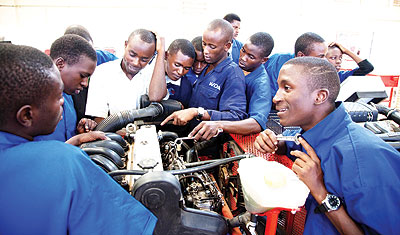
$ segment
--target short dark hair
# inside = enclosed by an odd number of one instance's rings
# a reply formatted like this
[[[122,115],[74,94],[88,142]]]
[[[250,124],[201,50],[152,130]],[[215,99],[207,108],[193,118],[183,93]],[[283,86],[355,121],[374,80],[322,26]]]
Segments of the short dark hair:
[[[93,43],[93,40],[89,32],[86,28],[81,25],[71,25],[69,26],[68,26],[64,33],[64,35],[71,34],[78,35],[82,37],[89,42]]]
[[[333,46],[329,46],[328,49],[333,49],[337,48],[338,49],[343,53],[344,52],[340,49],[341,48],[336,45],[331,45]]]
[[[240,18],[237,14],[231,13],[228,14],[223,17],[223,19],[229,22],[230,23],[231,23],[236,20],[237,22],[238,20],[240,23],[241,19]]]
[[[264,32],[258,32],[254,34],[249,39],[252,44],[262,49],[261,54],[262,57],[268,57],[271,53],[274,46],[274,41],[272,37],[268,33]]]
[[[194,38],[193,38],[191,42],[195,49],[195,50],[199,51],[203,51],[202,42],[202,36],[198,36]]]
[[[181,51],[182,54],[194,59],[196,58],[196,55],[195,50],[192,44],[189,40],[185,39],[175,39],[170,45],[168,49],[168,53],[171,55],[174,55],[180,51]]]
[[[134,31],[130,34],[130,35],[128,39],[129,42],[134,36],[139,35],[140,39],[145,42],[151,44],[153,43],[156,44],[156,35],[152,32],[150,30],[144,29],[138,29]]]
[[[51,91],[54,80],[50,79],[52,73],[58,73],[57,69],[49,56],[37,49],[27,46],[16,45],[5,43],[0,43],[0,95],[1,99],[0,106],[0,126],[4,125],[10,117],[10,115],[14,115],[23,105],[32,104],[41,105],[45,100],[45,98]]]
[[[310,47],[315,43],[324,43],[325,41],[322,37],[315,33],[311,32],[308,32],[303,34],[299,37],[298,38],[295,43],[295,56],[297,56],[297,54],[299,51],[303,52],[306,56],[310,54],[312,49],[314,48]]]
[[[94,48],[90,45],[88,41],[77,35],[71,34],[67,34],[55,40],[51,46],[50,51],[50,57],[54,60],[60,57],[64,59],[68,65],[72,65],[78,63],[81,56],[86,56],[92,60],[97,62],[97,57]]]
[[[339,93],[340,87],[340,81],[335,67],[325,59],[313,57],[297,57],[292,59],[285,63],[285,65],[296,65],[301,66],[303,70],[302,70],[301,74],[307,79],[307,85],[310,91],[313,91],[317,89],[326,89],[329,91],[328,102],[334,105],[336,99]]]
[[[227,41],[231,42],[233,38],[233,34],[234,32],[233,28],[230,23],[229,24],[226,20],[220,19],[216,19],[212,21],[208,24],[207,30],[212,31],[221,30],[222,34],[226,37],[224,39]]]

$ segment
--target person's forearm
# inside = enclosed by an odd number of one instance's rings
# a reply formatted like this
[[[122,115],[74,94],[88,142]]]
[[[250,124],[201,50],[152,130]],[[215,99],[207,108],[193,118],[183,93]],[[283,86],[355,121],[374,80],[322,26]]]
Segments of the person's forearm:
[[[257,133],[261,132],[261,128],[260,126],[255,119],[251,118],[246,119],[238,121],[217,121],[222,124],[222,128],[225,133],[237,134],[244,135],[248,135]]]
[[[151,81],[149,87],[149,100],[158,102],[162,100],[166,95],[167,91],[166,84],[165,75],[164,60],[164,56],[165,52],[162,52],[158,53],[156,58],[155,65]],[[164,50],[159,50],[162,51]]]
[[[364,60],[363,60],[359,63],[358,64],[359,68],[353,73],[353,76],[364,76],[373,71],[374,69],[373,65],[366,59]]]
[[[345,53],[344,51],[343,53],[347,55],[353,59],[358,65],[363,59],[362,59],[355,54],[351,51],[346,49]]]
[[[339,209],[335,211],[327,212],[325,214],[341,235],[342,234],[363,234],[362,230],[360,228],[352,219],[348,214],[342,205]],[[320,205],[325,198],[327,193],[328,193],[324,186],[319,192],[314,192],[316,191],[311,192],[311,193],[319,205]],[[315,213],[312,211],[308,212],[311,213]]]

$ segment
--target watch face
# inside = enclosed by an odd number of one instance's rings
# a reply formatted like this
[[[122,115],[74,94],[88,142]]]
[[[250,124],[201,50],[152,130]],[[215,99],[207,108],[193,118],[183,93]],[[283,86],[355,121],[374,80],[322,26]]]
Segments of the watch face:
[[[338,209],[340,205],[340,201],[338,197],[334,195],[328,195],[328,205],[326,206],[330,207],[331,210],[336,210]]]

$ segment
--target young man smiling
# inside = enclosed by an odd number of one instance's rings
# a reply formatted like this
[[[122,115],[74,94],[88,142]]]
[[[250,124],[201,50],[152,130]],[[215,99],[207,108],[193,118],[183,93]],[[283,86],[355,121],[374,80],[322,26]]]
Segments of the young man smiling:
[[[296,145],[292,142],[278,141],[274,132],[268,129],[263,132],[256,138],[255,147],[262,152],[286,154],[295,160],[292,169],[310,190],[310,194],[306,201],[307,216],[303,234],[397,234],[399,226],[398,214],[400,191],[400,156],[399,152],[368,130],[353,122],[341,102],[334,103],[340,90],[340,84],[336,69],[325,59],[309,57],[291,59],[282,68],[278,79],[279,89],[272,101],[276,104],[281,124],[285,126],[300,126],[301,130],[283,132],[284,135],[302,134],[299,140],[302,145]]]
[[[203,71],[194,85],[192,96],[189,103],[190,108],[175,112],[166,118],[161,124],[162,125],[173,119],[173,125],[185,125],[190,121],[196,118],[198,121],[203,120],[240,120],[247,117],[246,110],[246,104],[244,74],[228,55],[228,51],[231,45],[233,30],[232,26],[226,21],[221,19],[216,19],[209,24],[206,30],[203,34],[203,48],[204,58],[208,65]],[[194,127],[199,122],[192,122],[190,127]]]
[[[127,41],[125,41],[125,49],[123,58],[100,65],[91,78],[90,89],[88,93],[88,97],[86,109],[86,115],[90,115],[96,117],[94,121],[99,122],[111,114],[130,109],[138,109],[140,106],[140,97],[145,94],[148,94],[150,101],[160,101],[166,96],[167,92],[165,78],[164,58],[165,52],[164,38],[157,36],[151,31],[143,29],[138,29],[131,33]],[[156,61],[149,64],[156,52],[157,51]]]
[[[248,119],[237,121],[203,121],[189,134],[197,139],[210,139],[221,130],[227,133],[246,135],[260,132],[265,129],[272,102],[272,98],[270,88],[269,79],[263,65],[267,60],[274,46],[274,42],[272,38],[268,33],[263,32],[259,32],[252,35],[242,48],[240,53],[239,66],[245,74],[247,106]]]

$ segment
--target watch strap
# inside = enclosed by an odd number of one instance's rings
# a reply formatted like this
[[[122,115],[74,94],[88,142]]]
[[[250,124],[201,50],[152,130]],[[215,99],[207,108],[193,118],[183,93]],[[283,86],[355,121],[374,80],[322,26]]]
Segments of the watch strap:
[[[198,107],[197,109],[198,113],[196,117],[197,120],[201,121],[201,120],[204,115],[205,111],[203,107]]]
[[[328,212],[328,210],[327,206],[323,203],[319,205],[314,209],[314,213],[318,213],[317,214]]]

